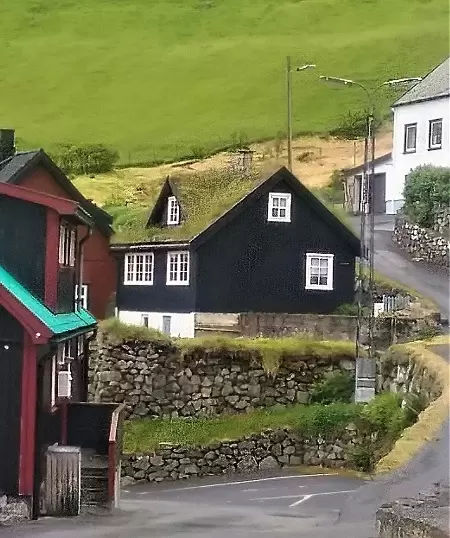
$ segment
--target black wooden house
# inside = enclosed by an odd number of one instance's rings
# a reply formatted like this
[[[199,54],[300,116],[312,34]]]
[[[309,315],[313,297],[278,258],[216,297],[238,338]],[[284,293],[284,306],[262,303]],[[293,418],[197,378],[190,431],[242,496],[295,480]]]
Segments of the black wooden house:
[[[340,304],[352,302],[354,297],[355,258],[359,255],[360,242],[342,222],[288,170],[283,167],[262,181],[251,178],[184,178],[166,180],[148,219],[146,233],[150,240],[112,245],[119,258],[119,278],[117,294],[117,315],[123,322],[152,326],[174,336],[194,337],[195,313],[240,313],[244,312],[285,313],[332,313]]]

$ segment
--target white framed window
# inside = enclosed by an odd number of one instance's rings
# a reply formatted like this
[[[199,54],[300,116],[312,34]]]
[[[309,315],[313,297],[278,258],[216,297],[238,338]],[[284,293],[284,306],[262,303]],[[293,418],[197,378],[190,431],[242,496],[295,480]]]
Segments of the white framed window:
[[[177,251],[175,252],[168,252],[167,257],[167,274],[166,285],[189,285],[189,251]]]
[[[278,193],[272,192],[269,193],[268,208],[268,221],[285,222],[291,222],[291,193]]]
[[[333,288],[333,272],[334,254],[308,253],[306,255],[306,282],[305,289],[332,290]]]
[[[442,149],[442,119],[436,119],[429,122],[429,149]]]
[[[417,123],[411,124],[405,124],[404,143],[404,153],[411,153],[416,151],[417,131]]]
[[[180,220],[180,207],[176,197],[171,195],[168,199],[167,218],[167,225],[175,225],[179,224]]]
[[[73,267],[75,266],[76,250],[76,230],[65,224],[60,224],[59,247],[59,265]]]
[[[125,254],[124,267],[124,285],[153,285],[154,261],[154,256],[153,251],[149,253],[131,254]]]
[[[86,309],[87,311],[88,307],[88,285],[86,284],[82,284],[81,287],[78,285],[75,286],[75,296],[76,304],[80,304],[82,308]]]

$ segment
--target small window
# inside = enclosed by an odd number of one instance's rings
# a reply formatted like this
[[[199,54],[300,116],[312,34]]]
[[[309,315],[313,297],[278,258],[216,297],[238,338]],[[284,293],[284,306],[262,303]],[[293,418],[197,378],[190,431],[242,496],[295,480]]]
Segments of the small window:
[[[406,153],[415,152],[416,150],[417,128],[417,124],[416,123],[410,124],[405,125],[404,146],[404,152]]]
[[[175,225],[179,224],[180,218],[180,207],[178,202],[175,196],[171,196],[168,198],[167,219],[167,225]]]
[[[147,328],[149,327],[149,315],[147,314],[142,314],[141,317],[141,325]]]
[[[442,149],[442,119],[436,119],[429,122],[429,149]]]
[[[61,224],[60,228],[59,245],[59,264],[62,266],[75,267],[76,241],[76,230],[65,224]]]
[[[85,340],[84,336],[79,336],[77,339],[77,356],[79,357],[83,355],[84,355],[84,350]]]
[[[189,251],[181,251],[179,252],[168,252],[167,257],[167,279],[166,281],[167,285],[189,285]]]
[[[88,286],[87,284],[83,284],[80,288],[77,284],[75,290],[75,296],[76,304],[87,310],[88,308]],[[80,289],[80,294],[79,292]]]
[[[286,222],[290,222],[291,218],[291,193],[269,193],[268,210],[268,221]]]
[[[124,273],[124,285],[153,285],[154,259],[154,253],[146,253],[144,254],[125,254]]]
[[[327,254],[307,253],[306,258],[306,289],[331,290],[333,289],[333,268],[334,254]]]

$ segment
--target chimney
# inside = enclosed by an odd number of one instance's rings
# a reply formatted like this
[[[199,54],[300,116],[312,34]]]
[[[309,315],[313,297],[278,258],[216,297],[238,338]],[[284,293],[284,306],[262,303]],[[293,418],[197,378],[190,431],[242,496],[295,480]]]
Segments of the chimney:
[[[14,155],[15,153],[15,133],[14,129],[0,129],[0,162]]]

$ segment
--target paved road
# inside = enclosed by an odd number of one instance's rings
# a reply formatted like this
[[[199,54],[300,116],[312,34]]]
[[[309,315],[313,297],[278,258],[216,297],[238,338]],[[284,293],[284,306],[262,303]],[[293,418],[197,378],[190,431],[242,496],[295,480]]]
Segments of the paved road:
[[[43,519],[21,527],[0,531],[1,538],[122,538],[168,538],[182,536],[186,538],[309,537],[358,538],[371,538],[375,534],[356,531],[358,525],[338,525],[340,512],[347,496],[364,484],[360,479],[335,475],[279,475],[251,478],[247,476],[241,478],[201,480],[182,483],[135,486],[124,492],[119,513],[106,516],[87,516],[76,519]]]
[[[377,215],[375,219],[375,270],[418,291],[423,295],[432,299],[439,307],[443,316],[448,319],[450,310],[449,297],[449,279],[445,271],[425,262],[412,262],[408,255],[394,244],[391,238],[394,225],[394,215]],[[359,233],[359,217],[351,217],[350,221],[355,233]]]

